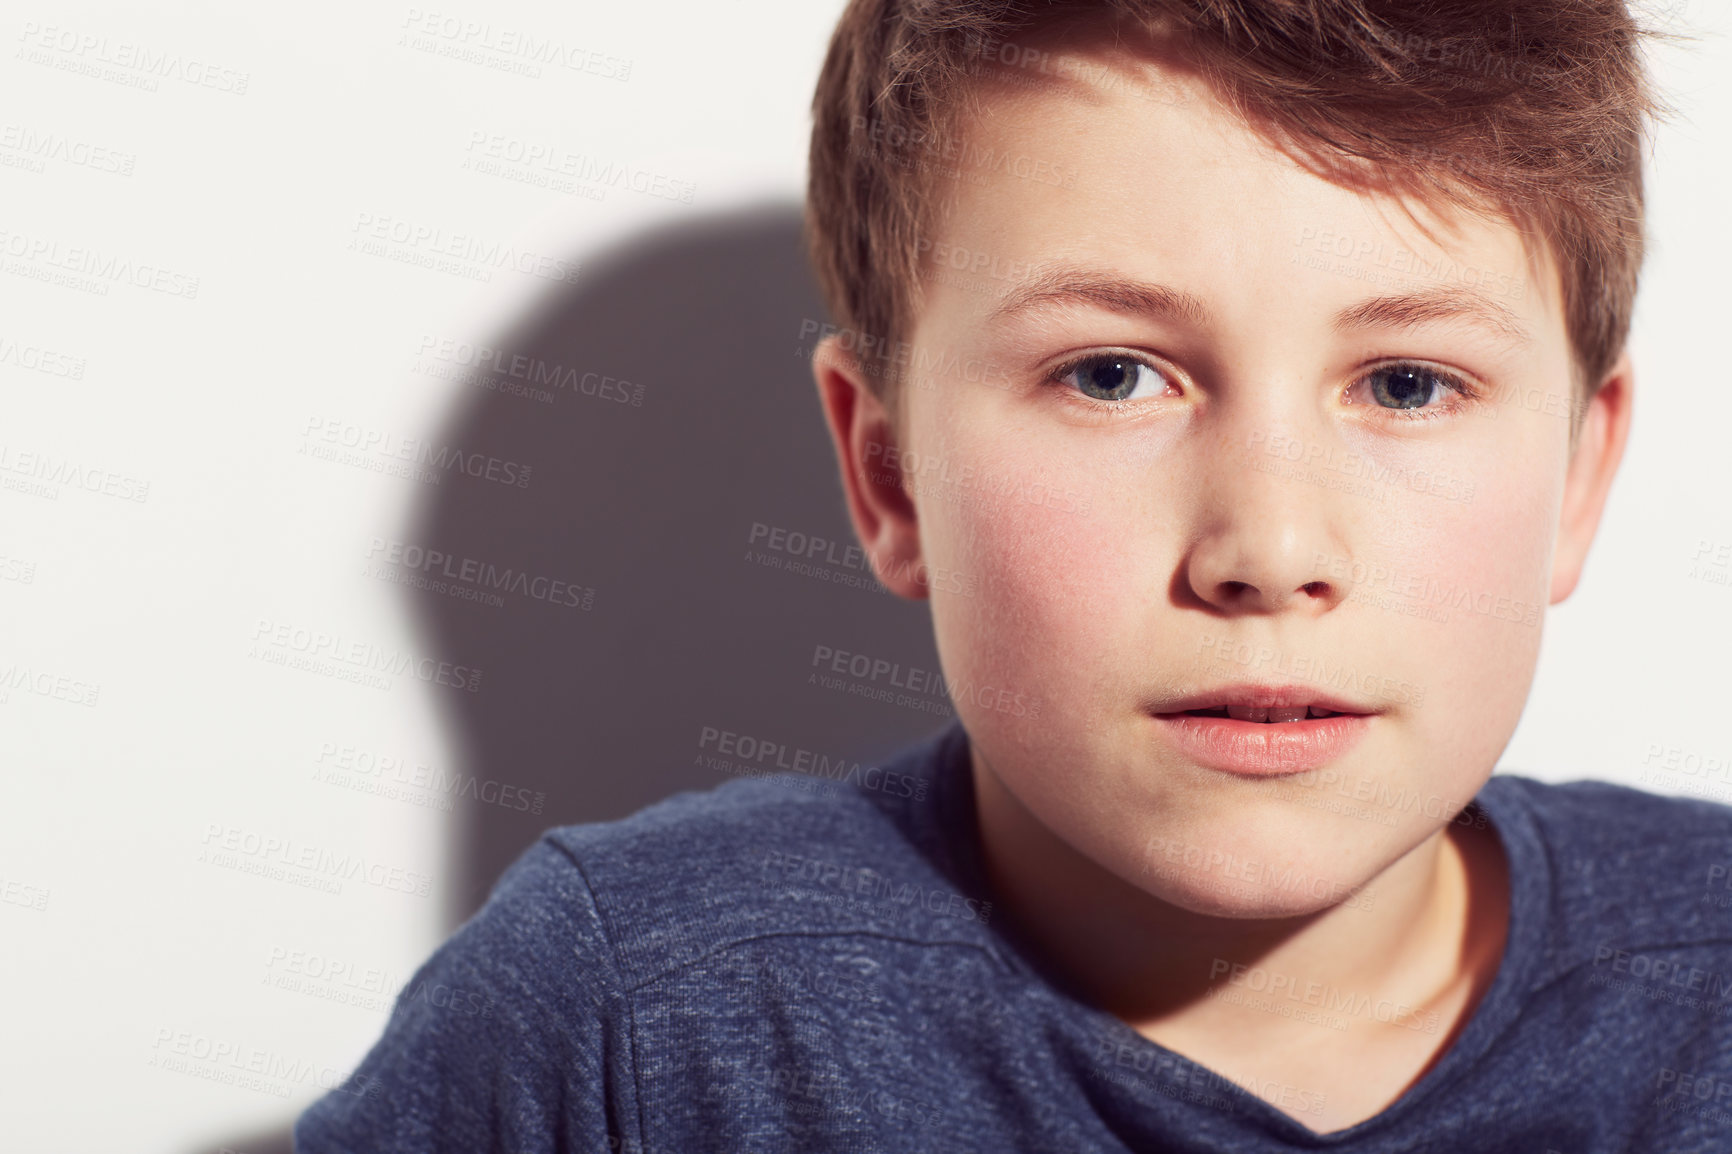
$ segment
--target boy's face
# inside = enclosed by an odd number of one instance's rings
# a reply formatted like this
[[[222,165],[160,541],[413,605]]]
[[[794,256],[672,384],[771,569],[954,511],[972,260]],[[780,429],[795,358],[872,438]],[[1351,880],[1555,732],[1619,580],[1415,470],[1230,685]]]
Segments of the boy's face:
[[[933,161],[959,169],[921,254],[925,298],[915,319],[896,456],[871,445],[826,395],[858,529],[882,560],[929,567],[933,619],[944,672],[977,755],[1020,804],[1077,851],[1153,895],[1194,911],[1239,916],[1287,916],[1331,905],[1441,829],[1487,779],[1519,718],[1538,654],[1541,608],[1572,589],[1621,446],[1620,386],[1589,415],[1584,453],[1570,454],[1571,364],[1554,268],[1530,262],[1516,230],[1488,220],[1444,221],[1416,205],[1432,241],[1393,203],[1330,184],[1273,150],[1196,83],[1118,49],[1079,47],[1068,55],[1113,83],[988,86],[958,128],[967,154]],[[1354,716],[1263,720],[1189,714],[1278,689],[1295,709],[1320,701]],[[908,503],[883,496],[899,471]]]

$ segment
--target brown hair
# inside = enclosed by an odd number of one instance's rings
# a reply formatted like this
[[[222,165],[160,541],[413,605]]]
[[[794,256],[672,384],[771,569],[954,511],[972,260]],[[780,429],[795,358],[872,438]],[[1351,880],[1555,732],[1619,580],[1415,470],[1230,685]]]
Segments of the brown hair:
[[[1681,39],[1635,23],[1623,0],[1460,0],[1447,4],[1404,0],[850,0],[831,40],[814,97],[806,228],[810,256],[835,322],[878,349],[897,346],[911,326],[919,289],[918,244],[942,166],[924,162],[951,148],[955,109],[983,66],[1025,66],[1041,57],[1021,43],[1062,21],[1100,17],[1176,34],[1202,79],[1240,115],[1318,174],[1356,186],[1415,194],[1428,203],[1492,209],[1550,252],[1561,276],[1564,315],[1581,401],[1603,379],[1626,341],[1643,253],[1642,147],[1647,120],[1664,114],[1639,56],[1641,38]],[[897,403],[887,375],[879,397]]]

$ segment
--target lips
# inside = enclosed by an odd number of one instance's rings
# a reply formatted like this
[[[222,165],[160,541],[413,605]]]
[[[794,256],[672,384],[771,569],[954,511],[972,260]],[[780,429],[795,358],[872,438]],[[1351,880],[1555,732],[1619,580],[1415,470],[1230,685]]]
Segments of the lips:
[[[1231,717],[1241,720],[1268,721],[1295,721],[1308,717],[1326,717],[1336,714],[1369,715],[1378,712],[1374,707],[1306,686],[1244,683],[1204,690],[1159,702],[1149,711],[1158,715],[1185,713]]]
[[[1149,711],[1170,745],[1186,759],[1204,767],[1242,776],[1277,776],[1314,770],[1344,755],[1364,737],[1378,711],[1370,705],[1320,693],[1310,687],[1245,684],[1212,689],[1156,703]]]

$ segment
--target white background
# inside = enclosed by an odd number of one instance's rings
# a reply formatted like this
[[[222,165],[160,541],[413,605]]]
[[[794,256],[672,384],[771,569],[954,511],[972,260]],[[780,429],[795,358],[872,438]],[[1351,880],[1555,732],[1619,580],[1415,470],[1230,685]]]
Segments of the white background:
[[[414,437],[435,426],[459,389],[412,370],[424,334],[479,339],[532,304],[549,282],[503,269],[483,283],[348,249],[364,213],[465,234],[570,261],[654,225],[802,193],[811,88],[839,5],[833,0],[689,0],[620,4],[479,3],[441,14],[581,45],[631,67],[626,80],[547,66],[534,78],[404,44],[410,6],[186,4],[150,15],[125,5],[47,3],[8,18],[0,77],[0,225],[7,247],[0,288],[0,452],[49,454],[150,486],[143,502],[60,484],[54,495],[0,488],[0,673],[51,674],[52,693],[11,688],[0,713],[0,985],[0,1142],[15,1151],[129,1150],[183,1154],[285,1124],[319,1092],[309,1080],[285,1098],[151,1065],[176,1037],[342,1073],[378,1038],[383,1015],[267,986],[267,958],[301,950],[406,977],[443,936],[445,816],[321,785],[310,778],[322,746],[348,744],[439,762],[449,753],[435,686],[400,676],[386,693],[281,668],[252,653],[261,619],[418,652],[397,588],[357,573],[367,543],[401,523],[415,484],[301,454],[308,421],[319,418]],[[1658,76],[1682,115],[1660,132],[1649,181],[1652,242],[1633,335],[1640,385],[1632,443],[1581,590],[1550,617],[1535,692],[1502,766],[1551,781],[1592,776],[1672,793],[1711,779],[1732,800],[1726,775],[1641,776],[1665,762],[1732,761],[1724,725],[1732,644],[1732,585],[1691,575],[1694,553],[1732,541],[1725,338],[1732,242],[1724,192],[1732,183],[1732,61],[1726,5],[1710,0],[1685,11],[1701,42],[1657,55]],[[691,203],[614,187],[594,201],[464,169],[475,134],[549,143],[688,183]],[[199,860],[230,830],[346,854],[434,880],[426,896],[351,883],[338,898]],[[105,294],[33,280],[19,245],[66,255],[77,247],[199,281],[195,297],[115,282]],[[168,74],[110,64],[123,77],[156,77],[155,91],[67,69],[125,47],[182,59]],[[50,156],[34,171],[26,139],[108,150],[100,164]],[[25,347],[83,365],[79,380],[19,363]]]

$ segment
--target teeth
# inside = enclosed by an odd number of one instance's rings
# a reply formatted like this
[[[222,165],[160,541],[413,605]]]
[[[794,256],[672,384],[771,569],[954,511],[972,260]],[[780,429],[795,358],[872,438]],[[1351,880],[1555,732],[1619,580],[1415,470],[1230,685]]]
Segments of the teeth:
[[[1219,717],[1223,711],[1227,717],[1239,720],[1275,724],[1297,722],[1312,717],[1325,717],[1334,716],[1333,712],[1325,709],[1301,706],[1278,708],[1258,708],[1235,705],[1228,705],[1217,710],[1205,711]]]

